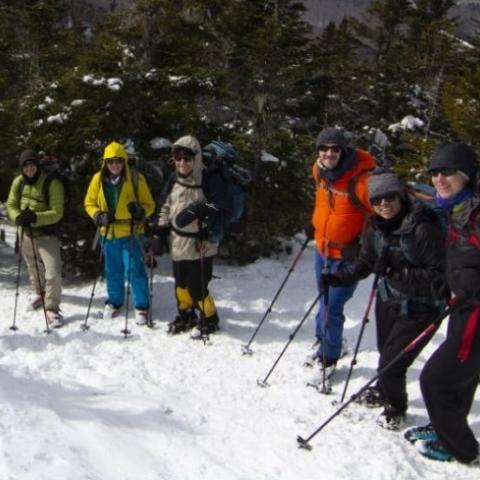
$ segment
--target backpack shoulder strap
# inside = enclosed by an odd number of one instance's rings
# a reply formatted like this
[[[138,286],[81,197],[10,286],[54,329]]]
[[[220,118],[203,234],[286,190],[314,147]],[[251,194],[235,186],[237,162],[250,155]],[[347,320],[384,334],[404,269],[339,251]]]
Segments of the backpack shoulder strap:
[[[367,214],[371,213],[362,203],[359,198],[356,192],[356,187],[360,177],[371,170],[363,170],[358,174],[351,178],[348,184],[347,189],[348,197],[354,206],[359,209],[362,213]]]

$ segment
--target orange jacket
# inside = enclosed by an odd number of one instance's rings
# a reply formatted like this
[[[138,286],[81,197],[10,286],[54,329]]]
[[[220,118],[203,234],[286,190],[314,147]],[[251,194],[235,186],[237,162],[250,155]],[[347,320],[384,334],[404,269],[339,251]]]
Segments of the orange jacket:
[[[363,229],[366,218],[372,211],[368,198],[367,181],[370,171],[374,169],[376,165],[375,159],[366,151],[358,149],[355,152],[357,159],[356,163],[339,178],[329,185],[325,179],[320,176],[316,161],[312,167],[312,171],[316,186],[315,206],[312,218],[312,224],[315,229],[315,239],[317,247],[320,253],[334,259],[342,259],[342,248],[356,242]],[[354,191],[361,205],[356,205],[350,197],[349,188]]]

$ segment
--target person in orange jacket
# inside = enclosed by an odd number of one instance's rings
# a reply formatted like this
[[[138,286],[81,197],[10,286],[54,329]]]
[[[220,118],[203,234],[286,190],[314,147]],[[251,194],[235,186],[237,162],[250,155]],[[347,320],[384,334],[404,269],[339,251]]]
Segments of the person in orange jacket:
[[[359,240],[367,217],[372,211],[368,198],[367,183],[369,172],[375,168],[376,164],[374,157],[364,150],[350,148],[346,137],[340,129],[330,127],[321,131],[316,140],[317,157],[312,167],[313,176],[316,186],[315,204],[311,224],[306,230],[307,236],[315,239],[316,246],[315,257],[315,270],[319,292],[325,291],[322,282],[322,273],[333,273],[353,259],[359,251]],[[316,318],[316,335],[319,347],[311,357],[313,361],[322,361],[322,365],[329,370],[328,375],[334,370],[337,360],[341,356],[344,315],[344,306],[353,294],[357,284],[346,287],[329,287],[328,296],[328,316],[325,315],[325,295],[323,296]]]

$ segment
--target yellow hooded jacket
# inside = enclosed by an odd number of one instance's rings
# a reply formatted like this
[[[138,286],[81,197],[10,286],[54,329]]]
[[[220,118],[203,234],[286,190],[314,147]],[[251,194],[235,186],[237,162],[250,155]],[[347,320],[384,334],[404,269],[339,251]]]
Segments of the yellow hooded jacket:
[[[115,213],[115,221],[110,227],[108,231],[108,238],[118,238],[127,237],[131,235],[130,229],[131,217],[127,207],[130,202],[138,202],[145,210],[147,217],[154,213],[155,205],[144,176],[138,172],[138,186],[136,192],[133,184],[131,171],[128,162],[128,157],[126,152],[122,145],[116,142],[112,142],[105,148],[103,157],[102,168],[93,177],[89,185],[84,201],[84,206],[88,215],[93,219],[98,212],[108,212],[108,204],[103,189],[103,171],[106,167],[106,160],[110,158],[123,158],[125,162],[124,165],[124,177]],[[143,224],[135,226],[135,233],[143,233],[144,229]],[[106,227],[102,226],[100,230],[101,235],[105,235]]]

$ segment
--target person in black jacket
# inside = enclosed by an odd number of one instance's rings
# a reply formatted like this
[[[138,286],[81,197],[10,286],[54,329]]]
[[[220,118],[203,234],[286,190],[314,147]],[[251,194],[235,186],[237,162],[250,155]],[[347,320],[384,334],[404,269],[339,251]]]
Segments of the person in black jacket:
[[[437,191],[436,204],[449,213],[446,260],[446,277],[448,285],[456,296],[451,302],[454,309],[450,316],[446,338],[425,364],[420,377],[421,390],[432,426],[417,428],[405,433],[408,439],[420,439],[419,451],[426,457],[438,460],[450,460],[454,458],[461,462],[480,464],[479,445],[467,421],[468,415],[478,386],[480,373],[480,197],[475,190],[476,170],[476,155],[470,147],[462,143],[451,143],[440,146],[433,155],[429,168],[433,184]]]
[[[420,333],[425,329],[438,314],[439,309],[444,303],[438,288],[432,290],[432,285],[443,285],[445,251],[442,230],[436,219],[435,213],[414,196],[407,194],[396,175],[390,172],[380,171],[370,177],[368,182],[369,198],[374,211],[365,231],[361,250],[356,260],[335,273],[325,275],[324,282],[332,286],[352,284],[372,273],[379,276],[376,303],[377,348],[380,353],[378,371],[386,366]],[[420,346],[405,355],[379,378],[377,386],[370,389],[362,399],[367,406],[383,406],[384,408],[377,421],[380,425],[393,430],[399,429],[403,422],[407,408],[406,374],[407,370],[428,340],[427,337]]]

